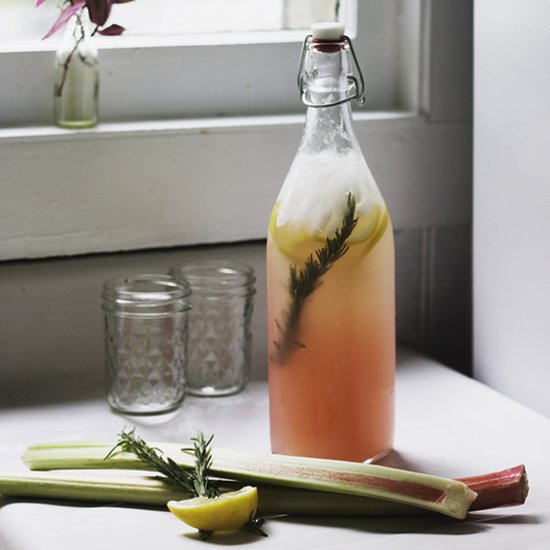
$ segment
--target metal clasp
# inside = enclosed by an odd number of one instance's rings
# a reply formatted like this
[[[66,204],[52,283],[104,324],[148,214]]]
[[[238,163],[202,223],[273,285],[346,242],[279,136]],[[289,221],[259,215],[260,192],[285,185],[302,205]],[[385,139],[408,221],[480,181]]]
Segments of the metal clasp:
[[[356,99],[359,105],[365,104],[365,88],[363,75],[361,70],[351,41],[349,37],[345,35],[343,37],[344,41],[349,47],[352,57],[353,64],[355,68],[358,78],[352,73],[347,75],[346,78],[351,87],[355,90],[353,94],[348,97],[325,104],[315,104],[310,102],[306,97],[304,82],[304,74],[303,67],[308,47],[313,35],[309,34],[305,38],[302,46],[297,80],[298,88],[300,92],[302,101],[307,107],[315,107],[315,108],[336,106],[352,100]]]

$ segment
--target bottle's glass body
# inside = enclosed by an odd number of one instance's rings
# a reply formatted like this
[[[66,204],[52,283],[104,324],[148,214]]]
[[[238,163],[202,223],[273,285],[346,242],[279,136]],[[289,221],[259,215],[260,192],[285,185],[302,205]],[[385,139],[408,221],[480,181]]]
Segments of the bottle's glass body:
[[[302,141],[272,212],[267,243],[267,265],[270,419],[272,449],[275,453],[358,461],[371,460],[390,452],[393,437],[395,356],[394,248],[391,221],[384,201],[363,156],[353,131],[349,100],[335,105],[309,107]],[[330,45],[310,43],[305,56],[303,85],[305,102],[314,105],[335,104],[350,93],[348,53],[344,42]]]
[[[99,66],[98,52],[90,33],[87,12],[83,11],[72,17],[69,22],[62,42],[56,54],[54,77],[54,123],[60,127],[76,129],[96,126],[98,122]]]

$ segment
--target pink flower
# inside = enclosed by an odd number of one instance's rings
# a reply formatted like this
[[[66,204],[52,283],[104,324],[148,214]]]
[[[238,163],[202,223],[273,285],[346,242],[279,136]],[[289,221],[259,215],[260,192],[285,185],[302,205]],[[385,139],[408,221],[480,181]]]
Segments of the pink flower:
[[[54,23],[43,39],[47,39],[66,25],[71,18],[85,7],[87,8],[90,19],[97,26],[92,34],[98,33],[110,36],[119,35],[125,30],[121,26],[114,24],[102,29],[109,17],[113,3],[126,3],[134,0],[70,0],[70,3],[63,9]],[[40,6],[46,0],[36,0],[36,7]]]

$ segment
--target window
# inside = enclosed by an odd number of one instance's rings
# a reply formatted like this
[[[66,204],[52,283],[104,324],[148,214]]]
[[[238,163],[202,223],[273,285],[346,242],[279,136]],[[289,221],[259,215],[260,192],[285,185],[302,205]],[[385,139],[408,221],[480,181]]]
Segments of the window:
[[[113,4],[111,15],[115,20],[120,19],[126,28],[125,36],[153,37],[157,41],[159,37],[221,33],[248,33],[256,31],[304,30],[313,22],[338,18],[344,18],[349,5],[346,1],[330,0],[263,0],[259,10],[257,0],[158,0],[140,0],[122,6],[118,4]],[[23,44],[34,40],[44,35],[59,12],[59,3],[54,0],[44,3],[38,11],[31,0],[3,0],[0,10],[0,42],[6,42]]]
[[[304,30],[255,31],[232,33],[188,33],[183,39],[167,36],[162,38],[131,35],[122,39],[106,37],[100,51],[101,67],[100,127],[79,133],[51,127],[52,92],[50,88],[53,42],[0,45],[0,73],[10,77],[0,79],[0,159],[3,199],[0,203],[0,259],[27,258],[263,238],[270,208],[297,147],[303,121],[303,109],[296,90],[296,70]],[[386,157],[396,147],[424,148],[426,141],[415,139],[425,128],[418,116],[422,0],[341,0],[346,7],[347,27],[367,79],[367,113],[356,116],[359,139],[365,139],[367,125],[374,152]],[[408,178],[391,191],[423,196]],[[116,21],[124,25],[122,13],[130,4],[121,6]],[[427,185],[425,176],[418,175],[419,186]],[[402,121],[410,121],[403,132]]]
[[[100,103],[102,121],[159,120],[157,119],[299,113],[303,110],[294,86],[300,44],[306,32],[307,21],[323,19],[335,10],[335,0],[273,0],[259,4],[254,0],[139,0],[118,6],[111,19],[129,27],[125,37],[100,37],[101,71]],[[19,0],[12,0],[0,9],[7,13],[0,19],[4,36],[12,39],[0,41],[0,73],[11,76],[0,81],[0,127],[20,125],[48,124],[51,119],[51,56],[56,46],[54,37],[41,43],[38,39],[51,24],[56,12],[53,0],[36,9],[26,0],[23,8]],[[410,8],[401,6],[403,0],[365,1],[348,0],[339,2],[339,17],[346,22],[348,33],[355,37],[356,47],[368,79],[368,110],[383,110],[410,107],[411,101],[402,101],[403,67],[410,67],[411,63],[400,64],[402,39],[413,30],[418,40],[418,25]],[[407,0],[406,5],[413,5],[418,12],[419,1]],[[190,13],[194,13],[198,24],[189,25]],[[175,27],[169,20],[183,21],[183,28]],[[407,49],[407,59],[414,59],[417,53]],[[217,17],[197,15],[204,12],[222,14]],[[317,13],[310,13],[307,8],[313,6],[320,8]],[[226,13],[216,5],[234,8]],[[161,1],[168,6],[162,10],[157,7]],[[257,16],[247,18],[241,15],[251,12]]]

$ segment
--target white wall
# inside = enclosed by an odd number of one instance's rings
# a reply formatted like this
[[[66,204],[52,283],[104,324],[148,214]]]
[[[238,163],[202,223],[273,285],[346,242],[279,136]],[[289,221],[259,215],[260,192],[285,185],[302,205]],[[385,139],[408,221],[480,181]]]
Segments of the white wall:
[[[474,112],[474,373],[476,377],[501,391],[550,416],[550,63],[550,2],[546,0],[475,0]]]

